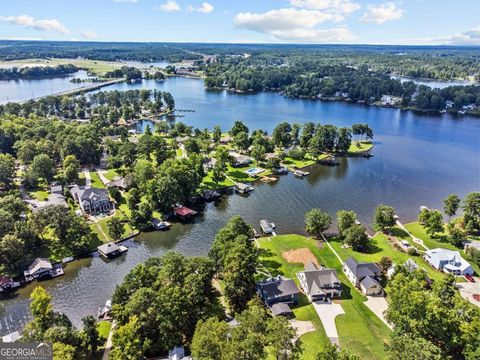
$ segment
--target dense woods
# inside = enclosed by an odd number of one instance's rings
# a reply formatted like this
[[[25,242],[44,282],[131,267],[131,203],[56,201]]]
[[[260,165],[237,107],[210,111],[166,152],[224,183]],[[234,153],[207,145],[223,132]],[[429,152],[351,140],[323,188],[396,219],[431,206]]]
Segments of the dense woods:
[[[74,65],[70,64],[61,65],[53,66],[34,66],[32,67],[28,66],[17,68],[19,67],[7,68],[0,68],[0,80],[8,80],[31,79],[37,79],[53,77],[61,76],[71,74],[81,70]]]

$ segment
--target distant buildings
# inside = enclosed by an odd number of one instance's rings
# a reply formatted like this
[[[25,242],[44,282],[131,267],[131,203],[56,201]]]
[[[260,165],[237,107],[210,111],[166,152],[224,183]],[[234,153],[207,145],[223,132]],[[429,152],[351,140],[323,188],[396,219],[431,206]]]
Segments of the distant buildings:
[[[84,214],[89,214],[96,215],[94,214],[104,213],[108,212],[114,208],[113,202],[110,199],[107,190],[98,188],[81,186],[75,185],[71,190],[72,195],[75,200],[79,204],[80,208]]]
[[[473,267],[465,260],[463,259],[458,251],[449,250],[440,248],[430,250],[426,251],[424,255],[424,260],[428,263],[433,267],[438,270],[458,276],[459,275],[473,275],[474,271]]]
[[[310,261],[305,267],[303,272],[297,272],[297,277],[304,292],[311,302],[316,301],[326,301],[329,299],[338,298],[341,296],[342,288],[340,280],[339,280],[335,269],[327,269],[319,267]]]
[[[355,287],[359,288],[364,295],[379,295],[383,294],[383,289],[380,283],[381,273],[382,273],[380,268],[377,264],[373,263],[358,263],[354,258],[350,257],[345,262],[343,266],[343,270],[345,274],[350,281]]]

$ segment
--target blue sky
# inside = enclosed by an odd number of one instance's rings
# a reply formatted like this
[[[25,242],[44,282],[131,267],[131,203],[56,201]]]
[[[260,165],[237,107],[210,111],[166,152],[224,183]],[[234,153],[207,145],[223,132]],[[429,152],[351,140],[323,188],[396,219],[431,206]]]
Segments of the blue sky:
[[[120,41],[199,42],[221,42],[312,43],[412,44],[480,45],[480,0],[413,0],[391,1],[361,0],[199,0],[0,0],[0,39],[13,39]]]

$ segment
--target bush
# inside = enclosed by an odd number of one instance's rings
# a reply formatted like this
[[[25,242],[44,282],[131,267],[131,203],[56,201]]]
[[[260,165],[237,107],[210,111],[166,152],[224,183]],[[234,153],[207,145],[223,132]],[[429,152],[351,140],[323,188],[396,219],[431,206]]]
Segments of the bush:
[[[287,156],[288,156],[296,160],[303,160],[305,156],[305,151],[299,148],[296,148],[289,151],[288,150]]]
[[[412,256],[417,256],[418,254],[418,250],[414,247],[409,247],[406,252],[408,254]]]

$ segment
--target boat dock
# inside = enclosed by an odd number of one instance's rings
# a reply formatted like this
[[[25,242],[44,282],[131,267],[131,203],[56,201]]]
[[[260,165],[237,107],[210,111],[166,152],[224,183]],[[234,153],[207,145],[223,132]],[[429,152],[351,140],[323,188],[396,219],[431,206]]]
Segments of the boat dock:
[[[292,174],[298,177],[304,177],[309,175],[309,172],[307,172],[297,169],[293,169],[292,172]]]
[[[275,236],[277,235],[275,231],[275,224],[265,219],[262,219],[260,222],[260,226],[262,230],[263,233],[267,235],[269,234],[273,236]]]

